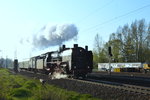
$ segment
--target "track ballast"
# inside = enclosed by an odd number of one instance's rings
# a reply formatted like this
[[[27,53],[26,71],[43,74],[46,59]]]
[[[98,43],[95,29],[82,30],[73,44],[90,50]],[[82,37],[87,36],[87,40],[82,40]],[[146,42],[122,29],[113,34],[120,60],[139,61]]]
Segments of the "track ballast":
[[[103,81],[91,79],[82,80],[76,79],[72,79],[68,78],[64,79],[55,79],[51,80],[47,75],[39,74],[37,74],[29,72],[22,71],[18,74],[24,75],[28,77],[34,78],[37,79],[42,79],[46,80],[47,83],[58,86],[59,87],[66,89],[70,91],[75,91],[80,93],[89,94],[90,94],[95,97],[104,99],[105,100],[124,100],[149,100],[150,96],[150,88],[148,87],[144,87],[132,85],[125,84],[113,82]]]

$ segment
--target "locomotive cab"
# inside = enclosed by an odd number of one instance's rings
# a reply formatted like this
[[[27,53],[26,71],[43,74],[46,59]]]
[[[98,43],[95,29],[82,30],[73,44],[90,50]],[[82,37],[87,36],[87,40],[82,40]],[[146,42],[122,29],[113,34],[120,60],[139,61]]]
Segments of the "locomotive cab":
[[[85,77],[87,74],[88,73],[92,72],[93,64],[92,65],[93,57],[92,52],[90,51],[88,51],[87,45],[85,49],[81,47],[77,47],[79,46],[76,44],[75,44],[73,49],[72,56],[72,67],[74,76],[80,77],[79,76]]]

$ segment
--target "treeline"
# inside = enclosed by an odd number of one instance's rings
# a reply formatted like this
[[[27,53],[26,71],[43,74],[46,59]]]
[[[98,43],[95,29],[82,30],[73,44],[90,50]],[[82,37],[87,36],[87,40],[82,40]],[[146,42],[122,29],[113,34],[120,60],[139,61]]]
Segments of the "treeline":
[[[136,20],[129,25],[127,24],[122,27],[119,27],[116,32],[111,34],[109,38],[109,41],[105,43],[103,41],[98,34],[95,37],[95,41],[94,45],[95,45],[93,50],[94,58],[94,64],[97,64],[98,62],[105,63],[103,62],[108,62],[108,57],[109,59],[108,52],[108,47],[111,46],[112,50],[112,54],[113,54],[112,58],[112,62],[150,62],[150,23],[148,24],[146,23],[144,19],[140,20]]]
[[[7,68],[13,68],[13,61],[11,59],[7,58],[8,59],[0,58],[0,67]]]

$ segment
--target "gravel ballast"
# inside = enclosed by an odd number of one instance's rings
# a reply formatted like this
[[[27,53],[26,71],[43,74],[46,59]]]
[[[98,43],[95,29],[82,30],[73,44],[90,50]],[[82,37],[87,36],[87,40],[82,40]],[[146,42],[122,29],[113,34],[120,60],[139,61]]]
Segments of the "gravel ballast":
[[[60,79],[54,79],[52,80],[47,77],[49,76],[36,74],[33,73],[22,72],[18,73],[29,77],[33,77],[39,79],[41,78],[46,80],[47,83],[58,86],[58,87],[66,89],[70,91],[74,91],[85,94],[90,94],[95,97],[100,98],[104,100],[150,100],[150,96],[149,95],[145,95],[133,93],[123,90],[116,89],[114,88],[106,87],[94,84],[90,84],[85,82],[75,81],[76,80]]]

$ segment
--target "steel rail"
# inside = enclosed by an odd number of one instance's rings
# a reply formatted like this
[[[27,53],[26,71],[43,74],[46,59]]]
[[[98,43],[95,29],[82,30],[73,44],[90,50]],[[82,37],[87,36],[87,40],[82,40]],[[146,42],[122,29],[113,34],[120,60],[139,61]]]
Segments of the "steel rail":
[[[139,94],[150,95],[150,87],[146,87],[133,85],[126,84],[114,82],[106,81],[97,80],[91,79],[72,79],[68,78],[68,80],[72,80],[80,82],[82,82],[90,84],[102,86],[107,87],[118,89],[123,91],[127,91],[133,93]]]

